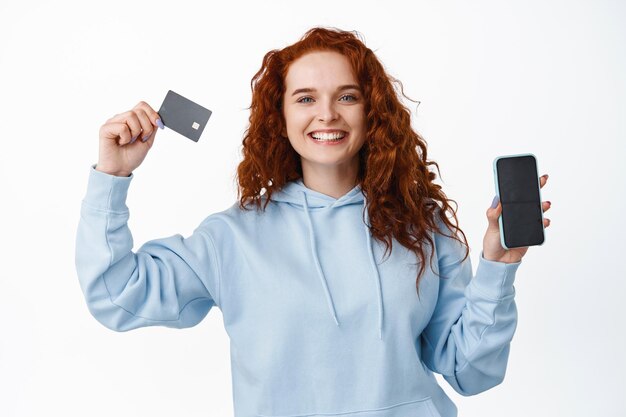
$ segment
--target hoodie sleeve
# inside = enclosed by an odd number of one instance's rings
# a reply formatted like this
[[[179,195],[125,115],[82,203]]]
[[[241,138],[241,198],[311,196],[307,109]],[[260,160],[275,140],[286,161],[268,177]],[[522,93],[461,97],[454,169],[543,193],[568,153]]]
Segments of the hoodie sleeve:
[[[473,277],[470,257],[461,262],[465,253],[464,245],[454,239],[435,233],[435,240],[439,272],[439,294],[438,301],[431,319],[421,336],[422,353],[424,362],[429,369],[442,375],[458,393],[468,396],[482,392],[495,386],[503,381],[506,369],[511,341],[517,325],[517,312],[514,299],[515,291],[513,284],[516,271],[521,263],[504,263],[485,260],[481,251],[477,274]],[[445,233],[451,235],[450,229],[444,226]]]
[[[86,195],[81,204],[81,215],[77,230],[75,260],[80,285],[91,314],[107,328],[117,331],[126,331],[137,328],[156,325],[177,328],[191,327],[200,322],[219,301],[215,296],[219,293],[219,273],[215,247],[210,235],[199,227],[187,238],[177,234],[169,237],[148,241],[135,252],[132,251],[133,239],[127,224],[130,214],[125,202],[133,173],[128,177],[118,177],[95,170],[95,165],[91,165]]]

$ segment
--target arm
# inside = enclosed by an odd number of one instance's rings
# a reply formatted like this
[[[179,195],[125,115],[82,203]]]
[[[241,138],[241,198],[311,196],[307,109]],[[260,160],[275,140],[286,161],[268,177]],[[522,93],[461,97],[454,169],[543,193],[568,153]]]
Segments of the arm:
[[[75,260],[79,282],[91,314],[103,325],[115,331],[125,331],[140,327],[159,325],[178,328],[190,327],[200,322],[219,301],[219,279],[215,247],[210,235],[199,227],[187,238],[177,235],[148,242],[132,253],[133,239],[127,224],[129,212],[125,203],[128,189],[134,175],[119,177],[95,170],[92,164],[86,195],[82,202],[80,219],[77,230]]]
[[[420,338],[424,362],[432,371],[442,374],[454,389],[462,395],[473,395],[484,391],[501,383],[505,375],[510,345],[517,323],[517,313],[514,297],[515,291],[513,285],[516,271],[522,261],[508,264],[486,260],[481,253],[476,275],[472,277],[472,268],[470,258],[460,262],[464,255],[464,248],[458,241],[435,233],[435,240],[440,277],[439,282],[439,298],[432,317]],[[445,234],[451,234],[450,229],[444,228]]]

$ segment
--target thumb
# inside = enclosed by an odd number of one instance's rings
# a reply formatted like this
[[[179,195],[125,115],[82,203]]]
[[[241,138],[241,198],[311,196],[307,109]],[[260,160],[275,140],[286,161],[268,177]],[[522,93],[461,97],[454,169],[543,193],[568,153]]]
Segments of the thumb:
[[[490,208],[488,208],[486,213],[488,220],[489,224],[489,228],[493,230],[499,230],[499,224],[498,219],[502,211],[502,205],[500,204],[499,197],[496,195],[493,200]]]

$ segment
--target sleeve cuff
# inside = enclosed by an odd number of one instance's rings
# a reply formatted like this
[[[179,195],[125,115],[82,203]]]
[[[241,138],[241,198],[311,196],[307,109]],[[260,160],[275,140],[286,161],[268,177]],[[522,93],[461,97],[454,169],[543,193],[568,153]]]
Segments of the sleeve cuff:
[[[95,208],[110,211],[128,211],[128,207],[125,205],[129,186],[134,176],[133,172],[127,177],[121,177],[108,174],[95,169],[96,163],[90,166],[90,172],[88,182],[87,191],[83,202]]]
[[[508,263],[492,261],[488,260],[483,257],[483,252],[481,251],[476,275],[470,284],[478,291],[485,296],[495,300],[500,300],[507,297],[513,296],[515,292],[514,286],[515,274],[522,261],[514,263]]]

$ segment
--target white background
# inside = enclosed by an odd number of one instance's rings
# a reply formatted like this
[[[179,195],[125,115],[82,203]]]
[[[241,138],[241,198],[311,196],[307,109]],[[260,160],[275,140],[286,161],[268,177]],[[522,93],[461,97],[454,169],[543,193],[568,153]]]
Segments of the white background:
[[[472,264],[476,267],[487,222],[485,212],[494,194],[492,160],[499,155],[532,152],[538,157],[539,173],[551,176],[541,195],[554,206],[545,216],[552,219],[544,245],[530,248],[519,269],[516,281],[519,322],[504,383],[478,396],[461,397],[442,382],[463,416],[624,416],[626,412],[623,377],[626,373],[624,238],[626,107],[626,4],[618,1],[473,1],[371,2],[279,1],[199,3],[182,1],[102,2],[0,2],[0,275],[0,416],[88,415],[93,416],[232,416],[229,344],[219,309],[213,309],[202,323],[191,329],[146,328],[119,334],[104,328],[89,314],[77,280],[74,263],[75,234],[90,165],[97,162],[99,127],[110,117],[144,100],[157,109],[169,88],[214,111],[198,144],[167,129],[157,133],[155,144],[131,184],[128,204],[131,211],[130,225],[137,249],[145,241],[178,233],[188,236],[206,215],[228,208],[237,198],[234,179],[250,102],[250,81],[266,52],[296,42],[308,28],[319,25],[358,31],[411,98],[421,101],[413,124],[429,143],[429,157],[440,164],[445,193],[459,203],[459,220],[470,241]]]

